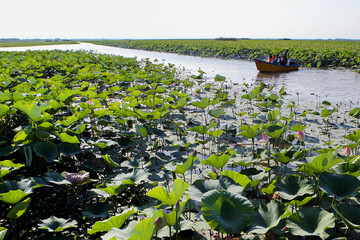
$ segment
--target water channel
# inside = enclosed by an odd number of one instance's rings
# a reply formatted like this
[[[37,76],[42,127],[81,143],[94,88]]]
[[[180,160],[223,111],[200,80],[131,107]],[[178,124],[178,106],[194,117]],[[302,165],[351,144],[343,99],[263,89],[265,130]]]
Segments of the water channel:
[[[138,60],[148,58],[152,61],[156,59],[162,62],[171,63],[180,68],[184,68],[197,75],[199,69],[205,72],[205,77],[212,78],[217,74],[226,76],[228,84],[239,84],[246,83],[251,84],[260,81],[276,85],[277,89],[285,85],[286,92],[290,95],[286,96],[294,101],[298,99],[296,92],[298,94],[300,101],[311,102],[326,100],[332,103],[344,103],[357,106],[360,100],[360,74],[348,69],[325,70],[310,68],[301,68],[297,71],[285,73],[269,74],[265,74],[258,72],[254,62],[245,60],[236,60],[198,57],[175,54],[111,47],[91,44],[89,43],[82,43],[71,45],[55,45],[24,47],[0,48],[0,51],[52,50],[56,49],[63,50],[80,50],[91,51],[95,53],[106,54],[121,55],[125,57],[137,57]]]

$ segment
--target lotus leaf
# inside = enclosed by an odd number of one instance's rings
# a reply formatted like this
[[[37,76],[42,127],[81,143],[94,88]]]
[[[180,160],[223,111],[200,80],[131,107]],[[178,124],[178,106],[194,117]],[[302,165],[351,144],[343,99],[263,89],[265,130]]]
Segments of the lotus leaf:
[[[120,229],[124,223],[135,211],[133,210],[129,210],[119,215],[116,215],[108,219],[103,221],[99,221],[95,222],[90,230],[87,231],[89,232],[87,233],[92,234],[102,231],[108,232],[112,228],[116,228]]]
[[[306,207],[301,209],[289,217],[286,221],[286,226],[289,230],[291,234],[301,236],[306,236],[313,235],[322,236],[326,229],[335,227],[335,218],[334,214],[328,212],[320,208],[316,207]]]
[[[276,189],[279,193],[280,197],[286,200],[292,200],[297,197],[306,195],[307,194],[311,195],[314,194],[314,190],[312,185],[308,180],[296,175],[289,175],[285,177],[280,181],[275,183]]]
[[[192,200],[196,201],[201,202],[203,195],[212,190],[226,190],[229,192],[240,194],[243,192],[243,187],[242,187],[234,182],[233,180],[229,178],[224,176],[220,176],[220,179],[214,180],[202,180],[198,179],[191,185],[189,187],[186,191],[185,194],[189,196]]]
[[[23,215],[26,211],[30,203],[31,198],[30,197],[12,207],[7,215],[8,218],[10,219],[14,219],[18,218]]]
[[[180,174],[185,174],[185,173],[190,167],[198,158],[198,157],[191,155],[189,155],[187,160],[182,164],[181,165],[177,165],[175,170],[173,172]]]
[[[359,205],[352,205],[345,203],[341,203],[337,206],[333,206],[333,207],[336,212],[341,218],[347,226],[353,229],[360,229],[360,223],[359,219],[360,209]]]
[[[46,229],[50,232],[59,232],[64,230],[68,228],[77,227],[77,221],[69,219],[57,218],[56,216],[52,216],[47,219],[41,220],[40,221],[38,225],[40,230],[41,229]]]
[[[188,182],[187,184],[183,179],[175,179],[174,182],[173,188],[169,194],[163,187],[159,186],[154,188],[147,193],[147,196],[152,197],[159,200],[164,203],[171,206],[174,206],[177,201],[181,198],[183,194],[189,186]]]
[[[82,212],[84,216],[88,217],[89,218],[103,218],[108,216],[109,215],[109,211],[113,211],[114,210],[114,206],[104,203],[100,203],[101,202],[97,203],[91,204],[86,205]]]
[[[11,172],[16,170],[22,168],[24,165],[20,163],[14,163],[13,161],[7,160],[3,160],[5,161],[0,161],[0,177],[1,179],[5,176]]]
[[[320,188],[324,191],[330,196],[334,196],[337,198],[336,199],[340,200],[345,197],[349,197],[356,196],[360,187],[360,180],[357,178],[353,176],[349,175],[342,175],[326,173],[324,173],[320,175],[319,180],[319,184]]]
[[[223,176],[229,177],[230,178],[235,182],[239,184],[245,189],[251,182],[251,181],[247,175],[244,175],[240,173],[230,170],[225,170],[227,171],[222,171],[221,174]]]
[[[227,191],[211,190],[204,195],[201,202],[201,210],[203,214],[204,219],[207,221],[211,228],[222,233],[234,233],[238,234],[245,230],[245,228],[249,226],[253,219],[254,208],[249,200],[241,195],[237,194]]]
[[[272,228],[277,226],[281,220],[287,217],[292,214],[286,209],[286,206],[281,203],[277,201],[272,200],[267,205],[261,204],[259,208],[255,213],[254,219],[251,224],[247,229],[246,232],[251,232],[261,234],[265,234],[269,230]]]
[[[50,163],[55,159],[58,157],[57,145],[55,143],[51,142],[38,142],[40,143],[35,143],[33,146],[33,148],[38,157],[42,157],[47,160],[48,163]]]
[[[153,216],[149,218],[147,218],[141,221],[134,226],[132,234],[129,240],[150,240],[154,233],[155,227],[154,223],[158,217],[161,217],[161,214],[157,212],[153,212]]]
[[[342,162],[342,160],[336,156],[331,152],[327,152],[313,158],[311,162],[306,164],[301,165],[307,168],[308,168],[316,173],[322,173],[326,171],[338,163]]]
[[[227,163],[232,156],[231,156],[227,154],[223,154],[219,156],[214,154],[207,159],[201,161],[201,163],[215,167],[219,169],[222,169]]]

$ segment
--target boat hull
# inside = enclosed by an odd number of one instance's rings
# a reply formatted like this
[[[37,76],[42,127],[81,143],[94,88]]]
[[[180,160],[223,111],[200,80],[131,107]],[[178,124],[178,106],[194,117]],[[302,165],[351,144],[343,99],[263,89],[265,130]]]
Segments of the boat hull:
[[[281,72],[296,71],[301,66],[297,64],[295,65],[280,65],[267,62],[262,60],[256,59],[255,60],[256,66],[259,71],[262,72]]]

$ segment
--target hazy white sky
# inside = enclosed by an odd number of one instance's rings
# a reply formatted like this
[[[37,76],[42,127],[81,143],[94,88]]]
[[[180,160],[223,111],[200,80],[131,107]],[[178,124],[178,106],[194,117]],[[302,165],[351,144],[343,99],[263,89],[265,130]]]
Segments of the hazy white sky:
[[[279,38],[345,38],[360,39],[360,0],[215,0],[184,0],[180,1],[170,0],[51,0],[0,0],[1,11],[0,16],[0,38],[118,38],[122,39],[147,38],[214,38],[218,37]]]

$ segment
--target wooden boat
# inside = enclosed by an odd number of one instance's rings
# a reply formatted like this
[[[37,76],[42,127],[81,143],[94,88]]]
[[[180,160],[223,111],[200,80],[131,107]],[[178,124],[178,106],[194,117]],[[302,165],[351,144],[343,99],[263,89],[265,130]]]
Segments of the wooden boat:
[[[299,70],[297,69],[301,66],[299,64],[287,65],[280,65],[272,63],[258,59],[254,59],[256,64],[257,69],[261,72],[283,72],[292,71]]]

